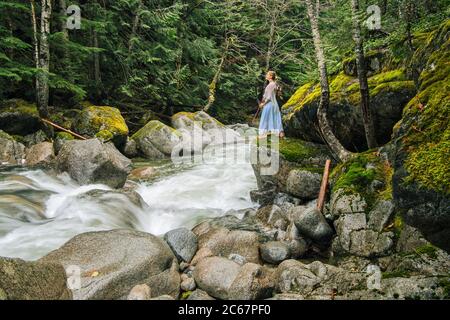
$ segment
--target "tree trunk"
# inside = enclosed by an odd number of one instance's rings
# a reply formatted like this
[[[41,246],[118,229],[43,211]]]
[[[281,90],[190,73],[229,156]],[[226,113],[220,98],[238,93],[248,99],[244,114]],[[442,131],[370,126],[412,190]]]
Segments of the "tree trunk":
[[[65,41],[69,39],[69,35],[68,30],[66,24],[66,20],[65,18],[67,14],[66,10],[67,10],[66,0],[59,0],[59,6],[61,18],[60,25],[61,32],[63,33]]]
[[[128,46],[128,55],[130,55],[130,54],[133,49],[134,44],[133,39],[136,35],[139,24],[140,12],[141,11],[143,6],[143,2],[139,0],[139,4],[133,20],[131,35],[130,36]]]
[[[226,60],[227,55],[229,50],[231,39],[227,37],[225,40],[225,46],[219,65],[217,70],[209,86],[209,95],[208,102],[204,108],[203,109],[206,113],[215,101],[215,96],[217,84],[224,65]]]
[[[51,0],[41,0],[41,10],[39,46],[38,60],[37,87],[37,106],[39,114],[42,118],[48,118],[49,87],[49,74],[50,54],[50,50],[48,40],[48,36],[50,32],[51,6]]]
[[[31,20],[33,31],[33,36],[34,56],[35,68],[38,69],[39,67],[39,46],[38,37],[37,24],[35,8],[35,4],[34,0],[30,0],[31,12]],[[38,82],[36,77],[36,90],[38,90]]]
[[[351,153],[344,148],[332,131],[327,118],[327,112],[329,105],[329,88],[327,70],[322,46],[317,17],[315,13],[318,9],[313,6],[311,0],[306,0],[308,14],[311,25],[316,57],[320,76],[321,96],[317,114],[319,125],[321,131],[324,139],[332,151],[337,157],[339,160],[344,161],[350,158]]]
[[[96,89],[96,99],[97,101],[101,99],[101,92],[102,92],[101,88],[102,84],[100,68],[99,53],[94,51],[93,55],[94,69],[94,78]],[[92,28],[92,45],[94,48],[98,48],[98,37],[95,28]]]
[[[370,108],[369,91],[367,76],[367,71],[364,53],[363,41],[361,36],[360,23],[358,15],[359,13],[359,0],[351,0],[353,27],[353,39],[355,43],[355,47],[357,71],[360,86],[361,102],[361,107],[366,140],[368,148],[371,149],[377,147],[374,122]]]

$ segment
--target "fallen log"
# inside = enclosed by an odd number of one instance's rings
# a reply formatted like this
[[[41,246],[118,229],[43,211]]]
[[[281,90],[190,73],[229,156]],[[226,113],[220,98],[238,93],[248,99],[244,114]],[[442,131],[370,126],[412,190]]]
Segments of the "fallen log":
[[[41,119],[43,122],[48,124],[54,127],[55,128],[65,132],[69,133],[74,136],[78,138],[83,140],[87,140],[87,138],[80,135],[68,129],[66,129],[46,119]]]
[[[321,213],[324,205],[325,197],[327,189],[329,174],[331,162],[332,161],[328,159],[326,161],[323,175],[321,185],[317,202],[317,208]]]

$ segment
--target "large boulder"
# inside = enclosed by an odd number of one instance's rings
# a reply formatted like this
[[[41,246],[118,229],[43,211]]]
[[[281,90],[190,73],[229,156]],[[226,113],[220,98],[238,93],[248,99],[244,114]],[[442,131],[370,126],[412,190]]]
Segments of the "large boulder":
[[[206,292],[213,297],[221,299],[229,299],[229,291],[231,286],[238,275],[241,269],[240,265],[232,261],[222,257],[209,257],[199,262],[195,267],[193,275],[198,287]]]
[[[40,119],[36,105],[20,99],[13,99],[2,102],[0,106],[0,129],[12,135],[20,135],[24,136],[38,131],[41,127]]]
[[[198,236],[198,247],[200,253],[200,249],[208,249],[213,255],[217,256],[228,257],[232,254],[238,254],[243,257],[244,257],[247,262],[260,263],[259,252],[259,247],[258,234],[255,232],[243,230],[232,230],[222,227],[210,227],[207,222],[201,224],[192,230]]]
[[[103,143],[97,139],[82,140],[77,140],[69,141],[64,144],[58,154],[57,159],[57,166],[58,170],[68,172],[70,176],[80,184],[85,184],[98,183],[105,184],[113,188],[120,188],[125,184],[128,174],[131,170],[131,161],[120,153],[111,143]]]
[[[4,258],[0,258],[0,300],[49,300],[72,299],[72,293],[67,287],[67,279],[65,269],[58,263],[28,262],[20,259]]]
[[[189,129],[193,127],[196,122],[202,129],[207,131],[214,129],[224,129],[225,127],[223,124],[203,111],[199,111],[194,113],[188,112],[181,112],[177,113],[172,116],[172,124],[174,128],[179,129]]]
[[[327,244],[331,239],[334,233],[332,229],[328,223],[319,210],[318,211],[315,207],[311,208],[306,208],[302,206],[292,208],[292,213],[293,221],[296,227],[300,234],[320,244]]]
[[[183,261],[189,263],[195,254],[197,250],[198,246],[198,241],[196,235],[191,231],[185,228],[179,228],[168,232],[164,235],[164,239],[168,244],[181,263]]]
[[[178,297],[180,286],[180,278],[178,272],[178,262],[167,244],[159,238],[150,234],[132,230],[119,229],[110,231],[91,232],[77,235],[60,248],[43,257],[38,261],[50,263],[60,263],[65,267],[80,268],[81,286],[73,289],[74,299],[126,299],[131,289],[137,285],[148,285],[151,290],[152,296],[170,295],[174,298]]]
[[[25,164],[30,166],[39,165],[46,165],[51,163],[55,158],[53,143],[49,142],[42,142],[32,146],[26,150],[25,160]]]
[[[428,39],[423,45],[419,46],[412,59],[412,63],[420,75],[418,80],[419,92],[409,103],[405,108],[401,122],[396,126],[393,137],[393,164],[394,168],[393,183],[393,196],[398,209],[402,212],[406,223],[418,228],[430,242],[450,252],[450,177],[448,173],[448,162],[450,134],[450,100],[449,91],[450,75],[448,61],[448,53],[450,49],[449,31],[450,25],[447,21],[438,29],[430,32],[424,39]]]
[[[288,259],[290,256],[290,251],[289,246],[285,243],[278,241],[270,241],[265,243],[260,246],[260,251],[262,259],[266,262],[273,264],[277,264],[283,261]]]
[[[228,298],[232,300],[258,300],[270,297],[274,288],[275,283],[273,277],[273,272],[262,266],[252,263],[247,263],[241,267],[238,274],[229,288]]]
[[[119,109],[108,106],[92,106],[92,105],[83,108],[75,118],[71,128],[79,134],[91,137],[96,136],[105,140],[112,140],[116,146],[120,147],[124,145],[129,131],[125,121],[121,114]]]
[[[156,120],[153,120],[149,122],[132,136],[132,138],[136,143],[138,151],[144,156],[149,159],[159,159],[171,156],[174,149],[179,145],[182,135],[176,130]]]
[[[329,205],[330,215],[334,220],[334,225],[337,235],[333,241],[333,251],[337,254],[348,254],[368,258],[381,257],[392,253],[394,246],[394,235],[392,228],[387,227],[393,223],[395,210],[389,181],[392,174],[392,169],[388,162],[373,152],[367,152],[356,156],[335,169],[332,173],[332,191]]]
[[[9,164],[14,165],[21,164],[24,157],[24,153],[25,147],[24,145],[16,141],[8,134],[0,130],[0,164]]]
[[[384,144],[390,140],[393,127],[401,118],[403,109],[408,102],[415,94],[414,82],[407,79],[405,70],[399,69],[373,75],[368,78],[370,93],[370,102],[376,127],[377,140],[380,144]],[[360,104],[359,82],[357,78],[341,72],[330,81],[331,96],[327,116],[331,126],[338,139],[348,150],[360,150],[366,148],[366,142]],[[320,84],[308,83],[299,88],[286,104],[282,108],[284,126],[287,134],[308,141],[319,143],[323,142],[317,119],[317,110],[320,99]]]
[[[322,177],[320,174],[315,173],[305,170],[300,170],[294,169],[289,172],[286,183],[286,189],[287,193],[297,197],[305,200],[309,200],[317,198],[319,193]]]

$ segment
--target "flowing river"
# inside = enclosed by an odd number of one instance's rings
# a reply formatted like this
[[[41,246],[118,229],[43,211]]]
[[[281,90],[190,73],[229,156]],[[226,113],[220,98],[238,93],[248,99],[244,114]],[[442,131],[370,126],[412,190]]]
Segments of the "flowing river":
[[[86,232],[122,228],[130,228],[148,232],[157,235],[161,235],[168,231],[182,226],[190,228],[205,219],[223,215],[229,211],[244,209],[257,206],[250,200],[249,191],[256,188],[256,180],[249,161],[242,156],[248,152],[248,144],[240,143],[217,147],[205,154],[206,161],[196,164],[176,165],[169,160],[156,162],[136,162],[134,166],[151,165],[161,174],[155,180],[136,183],[127,182],[141,197],[144,203],[132,192],[113,190],[104,185],[88,185],[80,186],[65,174],[57,174],[47,171],[22,168],[8,168],[0,169],[0,256],[17,257],[29,260],[34,260],[59,247],[75,235]],[[230,152],[237,155],[234,160],[227,156]]]

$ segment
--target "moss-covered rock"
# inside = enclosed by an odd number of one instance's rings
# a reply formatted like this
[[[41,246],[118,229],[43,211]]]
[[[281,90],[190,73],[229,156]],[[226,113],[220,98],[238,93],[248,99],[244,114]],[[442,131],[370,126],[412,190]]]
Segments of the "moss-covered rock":
[[[278,146],[272,146],[270,136],[269,139],[264,139],[258,140],[258,145],[260,152],[265,152],[273,147],[275,152],[274,157],[279,157],[279,164],[275,174],[267,175],[263,175],[263,169],[272,165],[265,166],[258,162],[252,165],[257,181],[258,189],[258,193],[253,192],[254,199],[261,203],[270,203],[269,198],[273,198],[278,192],[287,193],[299,198],[301,193],[293,191],[298,188],[291,188],[296,185],[301,177],[307,178],[311,176],[318,177],[319,181],[322,173],[324,165],[327,159],[333,159],[330,154],[326,146],[304,141],[299,139],[291,138],[280,139]],[[263,201],[256,196],[257,195],[265,197],[266,193],[270,197]],[[308,199],[315,198],[312,194],[303,198]],[[305,173],[298,176],[299,172]]]
[[[415,94],[414,82],[407,79],[405,69],[400,68],[383,72],[369,77],[370,100],[376,126],[377,141],[382,144],[389,141],[393,126],[401,117],[403,108]],[[328,113],[328,118],[335,133],[345,147],[351,150],[364,150],[366,146],[364,130],[360,105],[359,79],[342,72],[330,79],[330,105]],[[323,143],[319,130],[316,113],[320,100],[320,85],[309,83],[299,88],[296,92],[282,108],[283,120],[287,134],[309,141]]]
[[[72,129],[79,134],[86,135],[92,137],[98,134],[103,138],[107,136],[113,141],[116,146],[122,147],[126,140],[129,131],[125,121],[121,114],[119,109],[107,106],[88,106],[83,108],[74,121],[72,125]],[[107,130],[109,133],[105,134]],[[109,136],[112,135],[112,138]]]
[[[42,127],[39,119],[39,115],[35,104],[19,99],[13,99],[2,102],[0,106],[0,129],[12,135],[20,135],[24,136],[36,132]]]
[[[217,129],[221,129],[226,128],[221,122],[207,114],[207,113],[203,111],[199,111],[194,113],[190,112],[179,112],[172,116],[172,124],[174,128],[179,129],[186,129],[191,128],[194,124],[194,122],[198,122],[199,125],[201,125],[202,129],[206,130]]]
[[[381,50],[373,50],[365,53],[365,62],[368,69],[368,75],[370,76],[374,74],[378,73],[382,70],[385,63],[386,57],[385,53]],[[343,60],[342,67],[345,74],[351,76],[356,77],[357,75],[356,57],[355,56]]]
[[[450,41],[449,37],[450,21],[442,25],[436,30],[430,32],[424,46],[418,49],[413,58],[413,63],[421,72],[419,76],[419,93],[408,103],[403,112],[402,120],[396,125],[394,133],[395,159],[393,184],[394,198],[403,213],[406,222],[418,228],[428,240],[446,250],[450,250],[450,178],[448,174],[448,162],[450,151],[450,66],[449,62],[450,52]]]
[[[177,130],[170,127],[157,120],[153,120],[149,122],[132,136],[132,139],[136,142],[138,150],[144,157],[151,159],[158,159],[170,156],[175,147],[178,145],[182,136]]]
[[[10,164],[12,165],[21,164],[22,160],[24,157],[25,146],[21,143],[16,141],[12,136],[1,130],[0,131],[0,165],[5,164]]]
[[[386,228],[392,221],[394,214],[394,206],[391,193],[391,183],[392,169],[389,163],[378,156],[376,152],[369,151],[356,155],[346,162],[339,165],[333,170],[330,176],[331,184],[331,198],[328,207],[330,215],[333,219],[337,235],[333,242],[333,251],[337,254],[349,254],[368,258],[388,255],[392,252],[395,242],[395,234]]]

